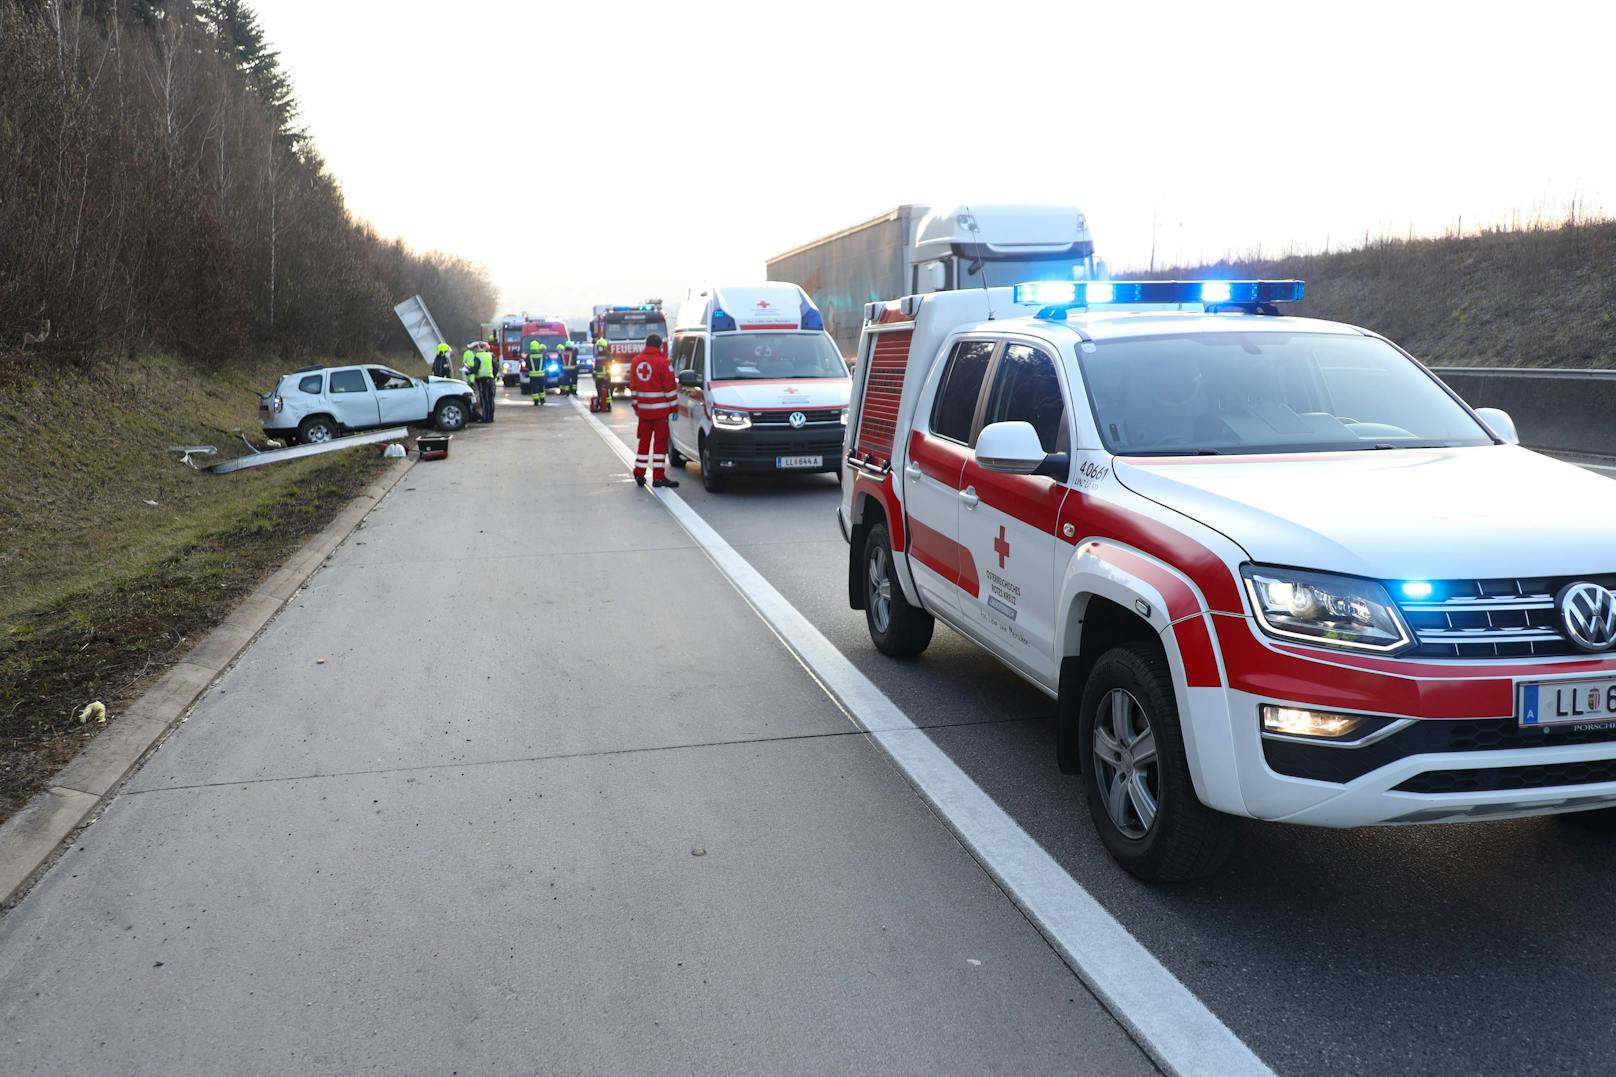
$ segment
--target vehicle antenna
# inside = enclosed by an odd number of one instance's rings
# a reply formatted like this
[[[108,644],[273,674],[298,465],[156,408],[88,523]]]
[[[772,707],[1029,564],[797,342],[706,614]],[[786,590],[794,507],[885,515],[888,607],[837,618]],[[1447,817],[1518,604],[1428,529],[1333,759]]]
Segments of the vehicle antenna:
[[[958,222],[975,236],[976,255],[969,269],[980,274],[988,308],[988,320],[995,320],[991,297],[991,289],[982,250],[983,242],[980,228],[969,205],[963,206],[966,212],[958,216]]]

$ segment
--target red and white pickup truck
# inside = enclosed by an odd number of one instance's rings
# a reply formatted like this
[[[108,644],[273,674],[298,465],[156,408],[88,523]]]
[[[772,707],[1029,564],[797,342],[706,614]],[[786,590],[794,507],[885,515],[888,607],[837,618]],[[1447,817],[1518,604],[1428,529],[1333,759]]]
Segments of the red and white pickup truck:
[[[1507,414],[1469,407],[1413,358],[1379,335],[1349,325],[1281,316],[1276,303],[1301,297],[1301,282],[1048,282],[1003,289],[936,293],[868,306],[853,386],[840,523],[850,543],[849,603],[865,612],[874,645],[894,657],[923,651],[940,619],[1056,699],[1061,768],[1081,774],[1094,823],[1111,853],[1136,876],[1160,881],[1215,871],[1233,844],[1236,816],[1335,827],[1565,813],[1569,821],[1616,831],[1616,484],[1520,447]]]

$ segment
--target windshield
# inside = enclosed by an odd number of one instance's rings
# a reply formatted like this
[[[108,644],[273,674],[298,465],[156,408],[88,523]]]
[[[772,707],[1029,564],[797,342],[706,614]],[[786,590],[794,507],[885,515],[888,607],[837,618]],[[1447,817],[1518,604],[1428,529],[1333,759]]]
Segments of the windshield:
[[[665,337],[667,333],[665,319],[659,318],[631,321],[608,320],[605,325],[605,336],[608,341],[644,340],[653,331]]]
[[[535,341],[544,345],[547,349],[551,350],[568,345],[569,341],[567,337],[558,333],[539,333],[530,335],[527,339],[531,342]]]
[[[507,328],[503,334],[503,340],[505,343],[512,344],[520,343],[521,337],[521,333],[520,329]]]
[[[1260,332],[1151,337],[1101,342],[1078,356],[1103,442],[1118,455],[1183,455],[1199,453],[1253,453],[1482,445],[1492,443],[1485,431],[1432,377],[1383,340],[1357,336]]]
[[[711,380],[811,378],[848,377],[848,370],[838,350],[826,334],[811,332],[770,333],[753,331],[714,336],[712,346]]]

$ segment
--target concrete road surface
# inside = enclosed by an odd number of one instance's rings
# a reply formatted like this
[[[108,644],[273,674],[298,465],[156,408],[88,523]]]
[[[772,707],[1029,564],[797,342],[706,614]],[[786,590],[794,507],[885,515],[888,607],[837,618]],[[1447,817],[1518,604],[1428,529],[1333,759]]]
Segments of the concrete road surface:
[[[26,898],[0,921],[0,1074],[41,1073],[1133,1073],[1153,1070],[1143,1053],[925,803],[822,690],[654,498],[634,487],[616,457],[570,406],[535,409],[507,390],[496,424],[456,437],[450,460],[417,465]]]

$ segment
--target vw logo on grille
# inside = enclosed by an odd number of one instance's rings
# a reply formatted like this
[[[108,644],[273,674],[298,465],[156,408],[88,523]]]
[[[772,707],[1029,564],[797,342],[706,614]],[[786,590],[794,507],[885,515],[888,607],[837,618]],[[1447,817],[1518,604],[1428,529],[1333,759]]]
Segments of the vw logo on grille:
[[[794,411],[789,415],[788,420],[791,427],[797,429],[802,428],[806,422],[806,417],[804,413],[800,411]]]
[[[1616,645],[1616,593],[1591,582],[1577,582],[1564,587],[1557,598],[1557,606],[1568,636],[1574,645],[1587,652],[1600,652],[1609,650]]]

